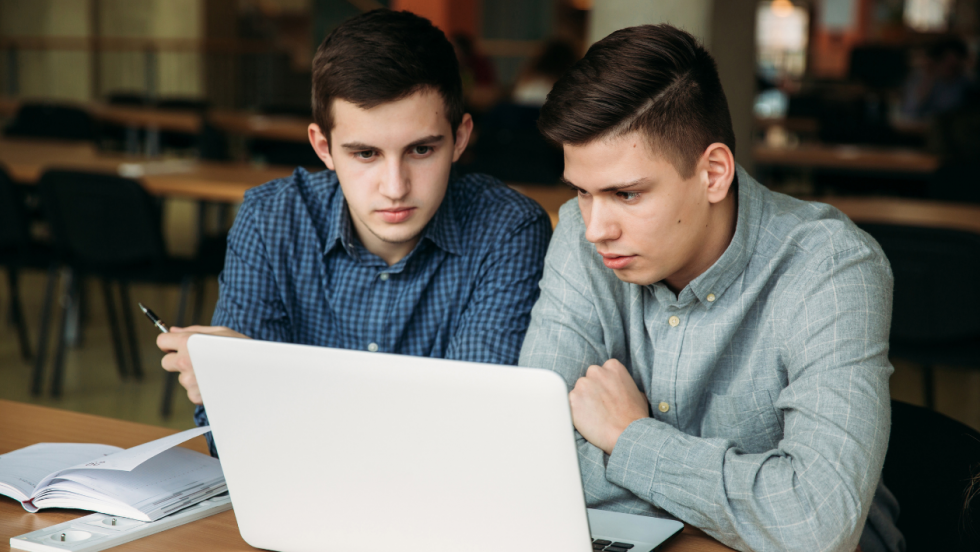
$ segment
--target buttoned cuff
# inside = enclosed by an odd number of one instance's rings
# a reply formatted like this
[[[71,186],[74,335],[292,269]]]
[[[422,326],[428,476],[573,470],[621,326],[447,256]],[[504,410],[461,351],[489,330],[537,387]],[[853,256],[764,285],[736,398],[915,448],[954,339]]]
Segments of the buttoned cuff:
[[[606,467],[606,479],[611,483],[627,489],[642,497],[648,497],[653,494],[653,489],[658,473],[657,467],[661,456],[661,451],[669,439],[669,431],[664,431],[671,426],[652,418],[643,418],[633,422],[621,434],[608,460]]]

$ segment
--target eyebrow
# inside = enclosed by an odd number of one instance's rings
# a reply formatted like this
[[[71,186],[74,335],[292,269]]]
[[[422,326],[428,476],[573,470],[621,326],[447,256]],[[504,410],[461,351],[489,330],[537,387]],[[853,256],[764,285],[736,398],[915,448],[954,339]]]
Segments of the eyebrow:
[[[649,177],[643,177],[629,182],[613,184],[603,187],[598,190],[600,192],[614,192],[633,187],[638,185],[645,184],[651,180]],[[569,181],[562,176],[559,180],[564,184],[575,190],[580,190],[580,188]]]
[[[444,136],[442,135],[430,135],[416,140],[407,145],[405,149],[410,149],[422,145],[428,144],[442,140]],[[359,151],[364,150],[378,149],[377,147],[361,142],[349,142],[341,145],[342,148],[349,150],[355,150]]]

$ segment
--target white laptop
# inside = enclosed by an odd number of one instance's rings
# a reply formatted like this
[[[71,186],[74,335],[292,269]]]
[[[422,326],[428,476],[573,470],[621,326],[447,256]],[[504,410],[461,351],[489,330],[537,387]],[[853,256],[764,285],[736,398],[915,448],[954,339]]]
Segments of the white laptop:
[[[684,527],[681,522],[586,509],[565,385],[556,373],[542,370],[197,335],[190,339],[189,348],[243,539],[254,547],[287,552],[321,550],[498,552],[513,549],[564,552],[587,552],[604,549],[648,552]]]

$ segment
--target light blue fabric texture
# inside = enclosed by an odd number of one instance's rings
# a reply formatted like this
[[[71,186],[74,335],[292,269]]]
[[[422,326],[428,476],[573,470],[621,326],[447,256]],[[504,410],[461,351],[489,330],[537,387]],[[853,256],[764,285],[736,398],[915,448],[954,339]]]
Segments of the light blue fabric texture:
[[[879,484],[890,428],[888,339],[892,302],[892,275],[887,259],[876,242],[835,209],[824,204],[804,202],[765,189],[740,168],[737,173],[738,221],[732,242],[718,261],[675,296],[662,282],[643,286],[621,282],[584,237],[584,222],[575,200],[565,204],[547,255],[541,289],[521,355],[520,365],[556,370],[571,389],[589,366],[617,358],[626,366],[652,406],[651,417],[635,421],[622,434],[610,456],[577,435],[580,464],[588,506],[624,512],[675,517],[700,528],[723,543],[741,551],[855,551],[860,537],[864,552],[895,551],[905,547],[894,523],[897,507],[891,494]],[[672,327],[667,320],[676,315],[680,323]],[[873,521],[864,527],[874,504]]]

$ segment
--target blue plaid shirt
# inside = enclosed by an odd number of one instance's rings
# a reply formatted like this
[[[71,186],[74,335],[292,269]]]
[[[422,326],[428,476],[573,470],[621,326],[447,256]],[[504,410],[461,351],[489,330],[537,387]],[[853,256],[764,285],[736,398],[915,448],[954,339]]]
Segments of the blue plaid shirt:
[[[357,239],[336,174],[328,170],[312,174],[299,167],[289,178],[276,180],[248,191],[228,238],[227,261],[219,279],[220,293],[212,324],[226,326],[255,339],[502,364],[516,364],[535,300],[552,229],[545,211],[533,201],[486,175],[468,175],[451,181],[444,199],[413,251],[393,266],[366,250]],[[200,425],[207,423],[205,408],[198,407],[194,420]]]

